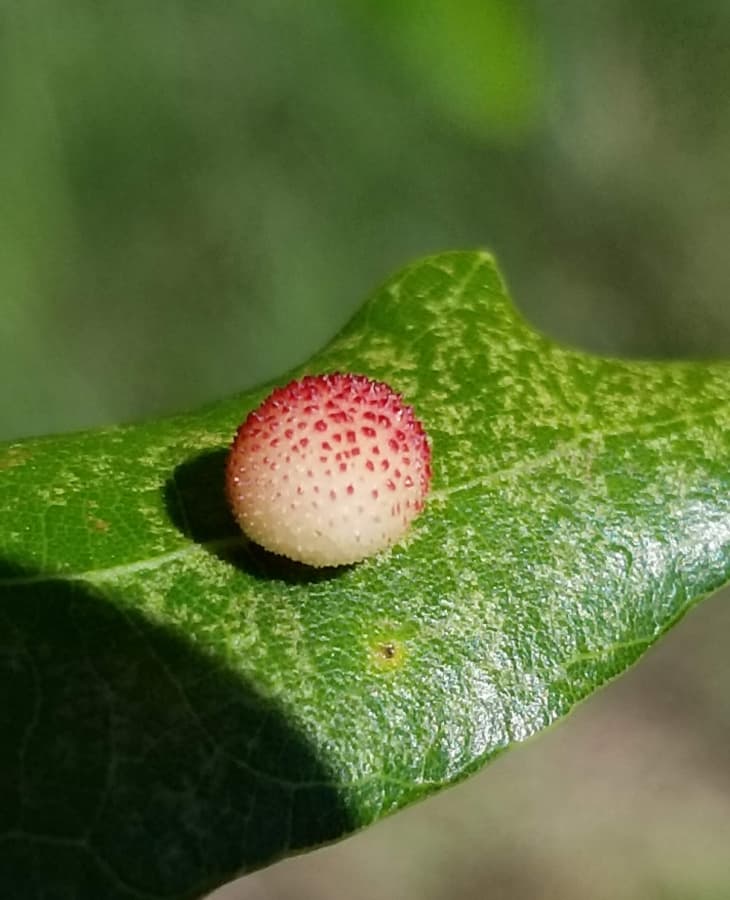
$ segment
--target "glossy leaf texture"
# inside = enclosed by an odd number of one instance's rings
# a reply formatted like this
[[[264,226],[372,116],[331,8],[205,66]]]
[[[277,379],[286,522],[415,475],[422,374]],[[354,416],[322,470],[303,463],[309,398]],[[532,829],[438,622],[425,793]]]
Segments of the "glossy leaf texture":
[[[634,661],[697,601],[730,578],[730,364],[648,363],[600,359],[559,347],[532,330],[515,310],[489,254],[456,251],[417,262],[384,285],[327,348],[296,372],[357,371],[388,382],[414,405],[432,437],[435,486],[426,510],[404,543],[360,565],[313,571],[267,554],[240,537],[225,505],[222,479],[226,449],[238,424],[269,390],[264,387],[193,414],[137,425],[17,443],[0,449],[1,573],[0,588],[0,879],[6,897],[194,898],[238,873],[356,830],[474,772],[500,752],[540,731]]]

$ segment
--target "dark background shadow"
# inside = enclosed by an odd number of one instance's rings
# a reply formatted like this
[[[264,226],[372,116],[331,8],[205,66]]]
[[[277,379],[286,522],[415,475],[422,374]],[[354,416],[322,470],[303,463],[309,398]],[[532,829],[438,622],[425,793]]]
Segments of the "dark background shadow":
[[[177,466],[164,484],[163,497],[170,520],[184,535],[202,546],[209,552],[254,577],[294,584],[318,583],[341,575],[353,566],[314,568],[269,552],[244,537],[231,512],[225,494],[225,471],[228,446],[195,455]]]
[[[0,882],[3,899],[22,900],[35,896],[97,900],[137,900],[141,896],[195,898],[243,870],[255,867],[291,851],[336,838],[352,828],[351,821],[314,750],[275,707],[232,672],[179,635],[85,584],[48,578],[0,561]]]

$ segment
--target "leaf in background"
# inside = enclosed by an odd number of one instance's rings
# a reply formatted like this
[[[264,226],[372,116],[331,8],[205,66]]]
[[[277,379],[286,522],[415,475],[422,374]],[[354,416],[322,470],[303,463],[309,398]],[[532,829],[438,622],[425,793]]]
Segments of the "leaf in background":
[[[482,136],[505,141],[519,140],[539,126],[542,116],[543,87],[545,83],[543,51],[534,12],[526,3],[509,0],[460,0],[448,4],[433,0],[402,0],[398,4],[385,0],[359,4],[364,20],[374,25],[382,39],[388,42],[421,89],[425,86],[431,98],[448,119]]]
[[[389,382],[414,404],[433,440],[435,486],[428,508],[404,543],[356,567],[316,572],[273,557],[243,541],[230,520],[221,491],[225,452],[236,426],[268,391],[262,388],[193,415],[6,446],[0,451],[1,552],[0,613],[0,877],[7,897],[193,898],[229,877],[294,851],[342,836],[473,772],[499,752],[539,731],[632,662],[698,600],[730,578],[730,364],[650,364],[601,359],[562,349],[531,330],[514,310],[489,255],[452,252],[417,263],[384,285],[329,347],[299,371],[355,370]]]

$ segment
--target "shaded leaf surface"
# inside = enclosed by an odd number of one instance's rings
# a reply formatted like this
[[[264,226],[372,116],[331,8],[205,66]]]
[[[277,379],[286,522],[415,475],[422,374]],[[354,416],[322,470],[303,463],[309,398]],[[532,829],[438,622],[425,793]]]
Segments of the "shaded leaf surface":
[[[538,732],[631,663],[694,603],[730,578],[730,365],[638,363],[599,359],[560,348],[532,331],[515,312],[489,255],[452,252],[417,263],[384,285],[329,347],[296,373],[349,370],[386,380],[414,404],[432,438],[435,482],[428,508],[401,546],[355,567],[317,572],[276,558],[242,540],[226,509],[221,486],[225,453],[235,427],[269,390],[261,388],[197,413],[133,426],[24,442],[0,448],[0,554],[0,883],[12,886],[7,897],[193,898],[231,876],[302,848],[341,836],[469,774],[505,748]]]

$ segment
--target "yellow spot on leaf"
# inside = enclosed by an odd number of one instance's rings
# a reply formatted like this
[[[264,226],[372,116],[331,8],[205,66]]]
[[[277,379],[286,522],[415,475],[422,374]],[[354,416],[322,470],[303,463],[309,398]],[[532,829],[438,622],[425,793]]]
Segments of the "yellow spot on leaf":
[[[383,637],[379,636],[370,643],[370,658],[371,666],[376,670],[384,672],[397,670],[404,664],[407,654],[404,643],[396,637]]]

